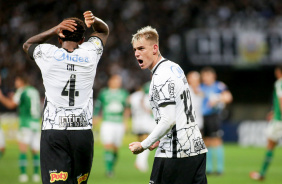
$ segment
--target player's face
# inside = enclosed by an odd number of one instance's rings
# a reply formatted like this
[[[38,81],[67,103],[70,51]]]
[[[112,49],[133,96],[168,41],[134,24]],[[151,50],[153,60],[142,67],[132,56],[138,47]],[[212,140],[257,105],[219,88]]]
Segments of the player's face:
[[[202,72],[201,74],[202,82],[207,85],[212,85],[215,81],[215,77],[216,77],[214,73],[212,72]]]
[[[16,78],[15,79],[15,86],[17,89],[22,87],[23,85],[24,87],[24,83],[22,79],[18,77]]]
[[[112,89],[117,89],[121,87],[122,83],[122,79],[119,75],[116,75],[112,76],[109,80],[109,87]]]
[[[189,85],[195,87],[199,86],[200,84],[200,77],[198,73],[191,73],[187,75],[187,80]]]
[[[153,68],[154,54],[154,45],[157,45],[152,43],[152,42],[147,40],[143,38],[140,39],[133,42],[133,48],[135,55],[136,58],[138,62],[141,69],[145,69],[149,68],[150,70]]]
[[[282,77],[282,73],[279,68],[276,68],[275,71],[275,77],[278,79]]]

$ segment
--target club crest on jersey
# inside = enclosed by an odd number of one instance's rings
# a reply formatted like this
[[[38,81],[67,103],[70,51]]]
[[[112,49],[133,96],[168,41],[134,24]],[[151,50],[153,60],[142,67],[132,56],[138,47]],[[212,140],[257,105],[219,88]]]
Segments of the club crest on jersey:
[[[75,114],[71,114],[68,116],[60,116],[59,127],[86,127],[87,125],[86,117],[82,115],[76,116]]]
[[[81,57],[77,55],[71,55],[68,53],[67,53],[61,49],[59,49],[55,51],[54,55],[54,59],[58,61],[62,61],[65,60],[75,62],[85,62],[85,63],[89,62],[89,61],[88,57]]]

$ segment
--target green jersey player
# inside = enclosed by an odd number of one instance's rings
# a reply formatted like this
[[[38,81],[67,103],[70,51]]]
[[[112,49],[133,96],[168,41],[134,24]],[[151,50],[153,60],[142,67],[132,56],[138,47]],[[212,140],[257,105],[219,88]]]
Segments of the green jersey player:
[[[38,90],[28,84],[27,76],[23,75],[18,75],[15,80],[15,87],[18,89],[12,99],[5,97],[0,91],[0,102],[5,106],[10,109],[18,108],[19,118],[19,131],[18,136],[19,148],[20,152],[19,159],[20,174],[19,179],[20,182],[28,182],[28,177],[26,172],[27,160],[27,153],[29,145],[32,151],[34,168],[33,181],[38,182],[40,181],[39,170],[39,160],[40,138],[40,96]]]
[[[101,139],[105,150],[104,157],[105,155],[106,175],[111,178],[113,175],[114,166],[116,162],[118,150],[122,142],[123,137],[125,130],[127,126],[126,124],[128,120],[129,115],[129,111],[127,103],[128,93],[126,90],[121,88],[122,82],[122,78],[118,75],[112,75],[108,82],[108,88],[102,89],[98,96],[97,100],[96,100],[94,112],[94,116],[98,115],[101,110],[102,112],[102,123],[100,131]]]
[[[275,148],[278,142],[282,137],[282,119],[281,115],[282,105],[282,64],[281,66],[277,66],[275,69],[275,75],[277,79],[274,85],[273,102],[273,112],[271,112],[272,116],[271,120],[268,126],[267,133],[267,150],[265,156],[260,172],[252,172],[250,173],[250,177],[254,180],[264,180],[266,172],[271,162],[273,155],[274,148]]]

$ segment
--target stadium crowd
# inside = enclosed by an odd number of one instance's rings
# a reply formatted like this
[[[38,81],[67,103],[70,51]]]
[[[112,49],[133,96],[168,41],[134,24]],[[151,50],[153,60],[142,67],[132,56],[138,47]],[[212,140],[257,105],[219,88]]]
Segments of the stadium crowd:
[[[26,71],[29,74],[33,84],[39,89],[41,95],[44,96],[44,92],[41,75],[37,66],[28,58],[24,54],[21,47],[24,40],[33,35],[43,31],[48,27],[61,21],[66,17],[73,16],[82,17],[82,13],[87,9],[93,10],[94,14],[99,17],[104,17],[110,28],[110,34],[106,48],[98,67],[97,75],[94,87],[97,90],[106,85],[109,74],[118,73],[122,75],[125,82],[124,87],[133,92],[135,84],[146,82],[150,77],[149,72],[144,75],[144,71],[139,70],[137,62],[134,62],[134,56],[131,45],[131,35],[139,28],[146,25],[151,25],[159,29],[161,50],[165,57],[172,58],[180,63],[186,63],[184,48],[185,44],[183,39],[185,31],[197,27],[213,27],[242,26],[242,20],[249,21],[256,19],[259,25],[270,26],[281,19],[282,9],[282,2],[277,0],[265,0],[261,1],[249,0],[234,0],[230,1],[218,0],[165,0],[161,1],[155,0],[151,1],[131,0],[95,0],[75,1],[38,0],[22,1],[18,0],[8,1],[1,0],[0,13],[0,70],[3,80],[2,88],[4,92],[9,92],[15,88],[13,83],[15,74],[22,71]],[[55,39],[51,43],[58,43]]]

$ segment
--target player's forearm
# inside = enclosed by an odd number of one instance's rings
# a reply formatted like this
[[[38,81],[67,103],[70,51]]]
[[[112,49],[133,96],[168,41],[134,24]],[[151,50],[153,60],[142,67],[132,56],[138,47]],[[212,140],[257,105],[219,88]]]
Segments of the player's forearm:
[[[221,95],[221,99],[220,99],[223,103],[227,104],[231,103],[233,99],[232,95],[230,91],[224,91]]]
[[[0,100],[0,101],[3,105],[4,106],[9,109],[15,109],[17,106],[17,104],[12,100],[6,97],[1,95]]]
[[[175,106],[173,105],[169,105],[161,109],[160,107],[160,110],[161,120],[159,121],[157,125],[152,132],[145,140],[141,142],[142,147],[145,149],[149,148],[152,145],[156,142],[160,140],[163,136],[167,134],[170,129],[171,131],[171,129],[175,123]]]
[[[95,17],[95,21],[93,25],[92,23],[92,26],[94,33],[103,33],[107,35],[109,34],[109,28],[108,26],[104,21],[97,17]]]
[[[27,54],[29,47],[33,44],[40,44],[45,42],[50,38],[55,35],[57,35],[55,27],[52,28],[46,31],[32,37],[27,40],[23,45],[23,49]]]

